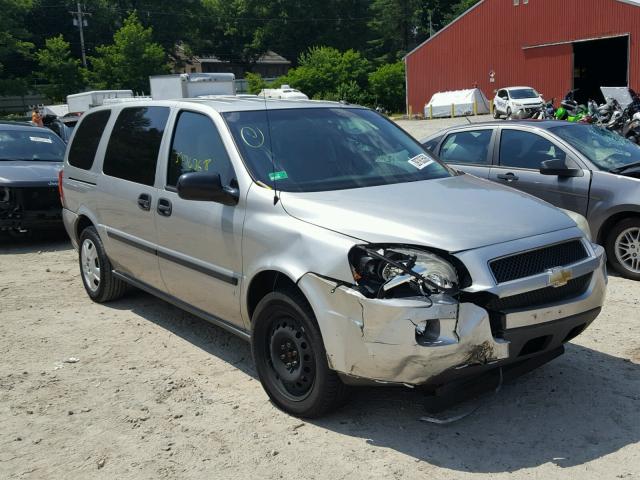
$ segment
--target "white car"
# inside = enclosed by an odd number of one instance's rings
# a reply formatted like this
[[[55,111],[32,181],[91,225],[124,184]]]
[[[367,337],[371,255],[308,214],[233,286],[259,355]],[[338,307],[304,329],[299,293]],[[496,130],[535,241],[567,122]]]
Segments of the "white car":
[[[493,101],[493,116],[497,119],[504,115],[508,120],[514,114],[519,111],[524,111],[518,116],[521,118],[529,118],[538,108],[545,103],[542,97],[534,88],[523,86],[518,87],[511,87],[498,90]]]

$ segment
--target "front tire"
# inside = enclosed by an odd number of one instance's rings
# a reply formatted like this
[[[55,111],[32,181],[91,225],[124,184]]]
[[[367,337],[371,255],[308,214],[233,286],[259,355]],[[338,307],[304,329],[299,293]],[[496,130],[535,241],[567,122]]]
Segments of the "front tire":
[[[312,310],[302,295],[294,290],[270,292],[258,304],[252,318],[252,352],[258,375],[263,387],[271,400],[276,406],[286,412],[296,416],[310,418],[319,417],[338,407],[343,401],[346,395],[346,387],[335,372],[329,368],[323,341]]]
[[[500,119],[500,114],[498,110],[497,109],[496,105],[494,103],[493,108],[493,118],[497,120],[498,119]]]
[[[121,298],[127,290],[128,285],[124,282],[113,275],[111,264],[106,254],[103,244],[95,227],[87,227],[82,231],[79,241],[79,260],[81,276],[85,289],[90,298],[97,303],[103,303]]]
[[[614,270],[624,277],[633,280],[640,280],[640,218],[627,218],[618,222],[608,234],[605,247],[609,261]]]
[[[507,120],[511,120],[512,118],[512,111],[510,107],[508,107],[506,113],[506,118]]]

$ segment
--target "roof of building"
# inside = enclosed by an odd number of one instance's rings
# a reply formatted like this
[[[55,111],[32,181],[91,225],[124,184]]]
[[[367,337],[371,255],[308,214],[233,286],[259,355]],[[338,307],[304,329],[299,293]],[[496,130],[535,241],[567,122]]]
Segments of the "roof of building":
[[[258,64],[280,64],[289,65],[292,63],[290,61],[278,54],[270,50],[268,50],[259,57],[258,58],[255,63]],[[205,55],[201,56],[194,56],[193,60],[200,63],[232,63],[228,61],[221,59],[215,55]]]

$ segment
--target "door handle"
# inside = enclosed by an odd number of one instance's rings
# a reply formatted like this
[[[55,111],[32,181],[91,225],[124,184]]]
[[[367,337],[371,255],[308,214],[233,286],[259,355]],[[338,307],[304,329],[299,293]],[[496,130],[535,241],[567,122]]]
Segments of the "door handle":
[[[507,181],[508,182],[516,181],[520,178],[511,172],[510,172],[506,174],[498,174],[497,177],[498,179]]]
[[[148,194],[143,194],[145,193],[141,194],[140,194],[137,200],[137,203],[140,209],[147,211],[149,211],[151,206],[151,196]]]
[[[171,216],[172,210],[172,205],[169,199],[162,198],[158,200],[157,210],[160,215],[167,217]]]

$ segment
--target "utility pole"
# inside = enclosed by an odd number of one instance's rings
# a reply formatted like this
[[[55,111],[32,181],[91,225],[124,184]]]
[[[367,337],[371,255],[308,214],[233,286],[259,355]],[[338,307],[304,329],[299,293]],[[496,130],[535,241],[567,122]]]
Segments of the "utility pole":
[[[78,27],[79,31],[81,47],[82,64],[86,69],[87,65],[84,38],[84,33],[83,29],[88,25],[86,20],[84,17],[90,16],[91,14],[84,12],[81,5],[79,1],[77,3],[77,10],[68,12],[73,16],[73,24]]]
[[[433,32],[432,15],[433,11],[431,10],[429,10],[429,38],[433,36]]]

